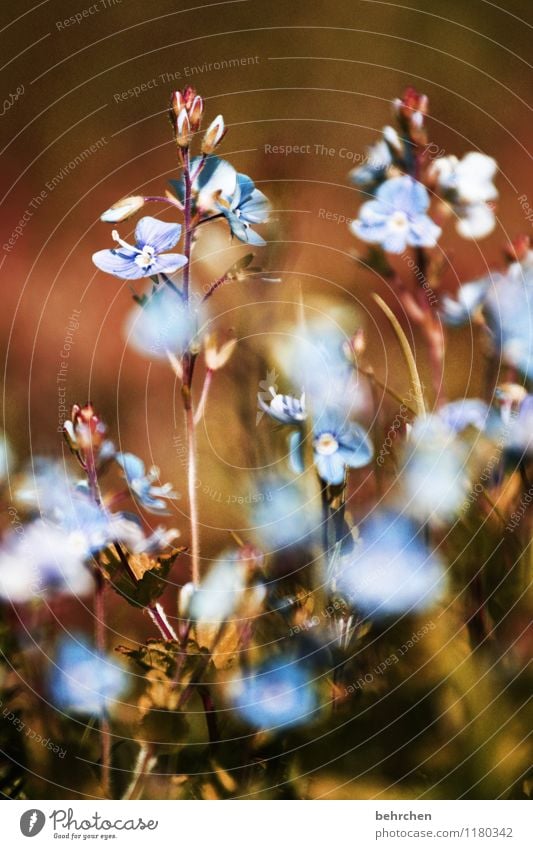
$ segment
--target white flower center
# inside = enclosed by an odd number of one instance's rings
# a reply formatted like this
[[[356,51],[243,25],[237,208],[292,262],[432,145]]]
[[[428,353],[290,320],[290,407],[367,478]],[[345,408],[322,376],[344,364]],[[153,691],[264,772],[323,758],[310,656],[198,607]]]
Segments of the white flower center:
[[[333,454],[337,451],[339,446],[337,441],[333,434],[327,432],[322,434],[315,440],[314,447],[317,453],[324,455],[329,455]]]
[[[407,228],[408,224],[408,219],[406,214],[402,211],[397,211],[390,217],[390,226],[397,231],[401,231]]]
[[[152,246],[145,245],[139,255],[135,257],[135,262],[142,268],[148,267],[152,264],[153,258],[155,254],[155,250]]]

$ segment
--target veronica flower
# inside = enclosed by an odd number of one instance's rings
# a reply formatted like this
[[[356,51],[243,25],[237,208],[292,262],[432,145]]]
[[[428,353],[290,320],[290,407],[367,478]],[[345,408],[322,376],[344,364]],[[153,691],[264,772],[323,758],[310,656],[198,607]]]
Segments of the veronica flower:
[[[217,205],[229,224],[231,233],[241,241],[252,245],[261,246],[266,244],[265,240],[251,228],[249,224],[259,224],[267,221],[270,211],[270,203],[264,194],[256,188],[252,180],[244,174],[237,174],[236,186],[231,196],[220,195]]]
[[[443,405],[438,411],[438,416],[447,428],[454,433],[460,433],[468,427],[474,427],[482,433],[485,429],[490,413],[490,408],[482,399],[462,399]]]
[[[461,161],[454,156],[437,158],[431,165],[431,170],[436,177],[438,189],[452,206],[458,217],[457,230],[464,238],[473,239],[483,238],[491,232],[495,225],[495,215],[488,202],[495,200],[499,194],[493,183],[497,168],[496,160],[478,152],[468,152]]]
[[[296,483],[280,478],[271,482],[265,481],[253,506],[252,518],[254,525],[254,529],[260,538],[262,547],[267,547],[274,550],[287,547],[307,544],[320,525],[320,514],[317,501],[306,497],[303,491]]]
[[[147,474],[144,462],[134,454],[119,452],[115,459],[123,471],[133,497],[151,513],[168,513],[168,501],[177,499],[178,495],[173,490],[172,484],[168,483],[157,487],[153,483],[159,479],[159,469],[153,465]]]
[[[371,618],[376,618],[426,610],[441,599],[445,588],[444,572],[442,564],[435,554],[428,549],[423,540],[423,530],[409,519],[399,514],[387,512],[375,514],[360,527],[360,542],[347,557],[342,558],[337,579],[337,587],[355,607]]]
[[[199,587],[194,589],[189,603],[187,613],[189,617],[195,621],[207,624],[218,624],[234,615],[242,602],[249,585],[248,574],[248,565],[239,552],[231,551],[218,557]],[[256,603],[261,601],[266,594],[263,585],[258,584],[252,588]]]
[[[135,306],[126,318],[125,329],[125,336],[128,344],[141,355],[153,359],[168,359],[168,353],[179,354],[186,349],[195,333],[197,314],[190,312],[184,302],[166,287],[156,289],[140,307]]]
[[[152,276],[161,273],[169,275],[183,267],[187,262],[186,256],[179,254],[164,254],[179,242],[182,229],[180,225],[163,222],[149,216],[141,218],[135,229],[135,245],[131,245],[120,238],[116,229],[111,234],[120,247],[114,249],[98,251],[92,257],[94,263],[99,269],[122,279],[133,280]]]
[[[464,284],[459,289],[455,300],[445,294],[441,300],[441,316],[445,324],[452,326],[459,326],[465,323],[471,319],[476,311],[483,303],[492,280],[488,277],[473,282]]]
[[[112,657],[101,654],[81,637],[63,639],[58,648],[50,678],[50,687],[52,699],[55,705],[66,712],[101,717],[106,714],[111,704],[123,694],[127,687],[127,677],[125,671]]]
[[[241,716],[253,727],[264,730],[274,730],[295,726],[311,720],[316,709],[316,698],[307,672],[303,669],[301,664],[291,657],[278,657],[259,666],[249,674],[233,681],[230,692],[234,706]]]
[[[373,446],[366,432],[357,424],[346,421],[338,412],[329,410],[320,416],[315,425],[313,439],[314,462],[321,479],[330,485],[339,485],[343,483],[345,478],[346,468],[360,468],[366,465],[371,461],[373,454]]]
[[[87,552],[86,540],[83,534],[67,533],[62,529],[37,519],[22,528],[22,533],[10,532],[0,552],[0,596],[13,603],[22,603],[37,597],[50,598],[68,594],[77,595],[86,595],[93,590],[93,578],[85,563]]]
[[[481,307],[497,354],[508,364],[513,366],[529,379],[533,378],[533,263],[528,255],[522,262],[512,263],[505,273],[494,273],[489,277],[461,285],[457,303],[448,298],[443,301],[442,317],[445,322],[456,326],[465,323],[476,308]]]
[[[191,160],[190,171],[194,178],[191,187],[193,206],[193,210],[202,214],[217,214],[222,211],[217,207],[220,196],[227,199],[233,197],[237,187],[237,171],[230,163],[215,156],[209,156],[200,169],[198,168],[202,163],[202,157],[196,157]],[[171,180],[170,183],[178,199],[183,203],[185,198],[185,192],[184,179],[179,180]]]
[[[270,391],[272,399],[268,405],[259,394],[258,397],[258,402],[262,410],[276,421],[282,424],[289,424],[298,425],[305,421],[307,417],[305,405],[305,393],[302,393],[300,399],[289,395],[284,395],[277,393],[271,386]]]
[[[383,131],[383,138],[369,147],[363,164],[351,170],[349,176],[354,185],[362,189],[370,190],[385,180],[389,169],[394,163],[393,150],[397,152],[401,145],[397,132],[391,127],[385,127]]]
[[[456,515],[464,501],[467,489],[468,481],[465,470],[466,454],[466,447],[456,439],[454,434],[436,414],[416,422],[412,429],[409,442],[407,446],[401,475],[401,479],[408,501],[406,508],[410,514],[420,521],[434,520],[441,522],[448,522]]]
[[[387,180],[377,190],[375,199],[367,202],[361,206],[358,219],[351,223],[350,227],[355,235],[367,242],[381,245],[384,250],[393,253],[401,253],[408,247],[434,247],[442,231],[426,213],[429,206],[429,194],[423,185],[410,177],[402,176]]]

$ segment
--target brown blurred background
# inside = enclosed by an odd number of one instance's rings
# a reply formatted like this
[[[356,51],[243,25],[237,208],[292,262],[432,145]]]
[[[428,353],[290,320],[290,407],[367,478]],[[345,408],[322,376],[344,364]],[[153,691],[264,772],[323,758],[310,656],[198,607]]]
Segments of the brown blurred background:
[[[222,111],[230,128],[221,152],[241,171],[250,174],[275,205],[269,245],[257,258],[282,284],[244,282],[223,288],[212,301],[216,327],[233,329],[244,340],[210,400],[206,427],[200,435],[201,514],[206,557],[228,542],[224,528],[242,526],[242,507],[227,502],[248,494],[253,484],[247,471],[264,460],[255,421],[257,384],[267,376],[269,335],[293,316],[300,284],[308,307],[328,312],[334,304],[347,306],[347,325],[363,322],[369,333],[369,361],[396,387],[406,378],[393,338],[369,299],[371,290],[386,291],[383,283],[357,266],[351,254],[358,246],[345,225],[324,218],[324,211],[353,218],[361,200],[346,175],[390,118],[389,101],[411,83],[429,95],[431,104],[430,135],[443,152],[459,154],[475,148],[496,157],[500,165],[499,227],[479,245],[460,241],[451,225],[440,242],[451,263],[444,281],[448,288],[499,263],[504,238],[529,227],[517,197],[527,191],[531,170],[528,150],[531,25],[523,20],[532,11],[529,0],[508,0],[503,8],[483,0],[407,0],[401,5],[371,0],[328,2],[248,0],[187,4],[165,0],[50,1],[3,6],[3,90],[9,104],[2,117],[2,246],[8,243],[21,219],[27,218],[10,250],[1,249],[3,352],[5,367],[5,427],[19,454],[60,452],[57,379],[70,315],[80,310],[68,361],[66,404],[91,398],[122,447],[160,465],[163,477],[185,491],[184,469],[178,453],[183,429],[172,376],[164,363],[150,363],[125,346],[122,327],[132,302],[127,285],[95,271],[90,254],[111,244],[110,227],[99,222],[99,214],[113,202],[129,193],[161,194],[176,171],[176,157],[165,112],[170,90],[192,83],[206,99],[208,117]],[[229,243],[226,231],[216,225],[200,239],[195,256],[195,280],[198,287],[221,273],[244,249]],[[472,337],[455,333],[447,358],[448,395],[475,394],[479,387],[479,359],[473,360]],[[281,155],[267,145],[309,145],[305,152]],[[185,498],[178,505],[174,523],[186,530]],[[94,151],[73,168],[68,164],[93,144]],[[171,219],[169,212],[155,206],[147,211]],[[122,236],[130,235],[133,221],[120,226]]]

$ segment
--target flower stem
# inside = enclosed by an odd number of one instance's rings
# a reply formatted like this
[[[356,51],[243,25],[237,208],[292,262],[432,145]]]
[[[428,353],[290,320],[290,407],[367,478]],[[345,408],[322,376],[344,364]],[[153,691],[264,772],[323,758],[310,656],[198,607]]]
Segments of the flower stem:
[[[96,583],[94,609],[95,625],[95,642],[98,653],[103,657],[105,654],[105,614],[104,597],[105,585],[103,575],[98,567],[95,575]],[[105,707],[100,722],[101,756],[101,778],[103,796],[108,797],[110,793],[111,736],[110,729],[110,724]]]
[[[190,514],[191,534],[191,547],[192,581],[194,586],[198,586],[200,582],[199,530],[198,502],[197,497],[196,480],[197,476],[196,453],[196,437],[194,413],[190,396],[185,409],[188,452],[188,490]]]
[[[194,418],[194,424],[197,425],[201,420],[204,414],[205,409],[208,396],[212,381],[213,373],[212,369],[208,368],[205,375],[202,391]]]
[[[183,271],[183,293],[186,303],[189,303],[190,264],[192,239],[191,216],[191,187],[190,164],[190,158],[189,149],[183,150],[183,171],[185,188],[184,201],[184,254],[188,260]]]

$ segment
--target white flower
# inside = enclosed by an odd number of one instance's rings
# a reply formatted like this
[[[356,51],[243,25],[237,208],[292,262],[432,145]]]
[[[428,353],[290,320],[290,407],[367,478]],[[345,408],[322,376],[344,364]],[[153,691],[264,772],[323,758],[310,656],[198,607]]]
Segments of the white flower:
[[[479,239],[489,235],[495,225],[495,215],[489,203],[498,197],[498,192],[493,182],[498,166],[494,159],[478,152],[468,152],[460,161],[454,156],[440,157],[431,164],[432,173],[437,182],[437,187],[446,201],[450,203],[458,218],[456,227],[459,234],[465,239]]]

